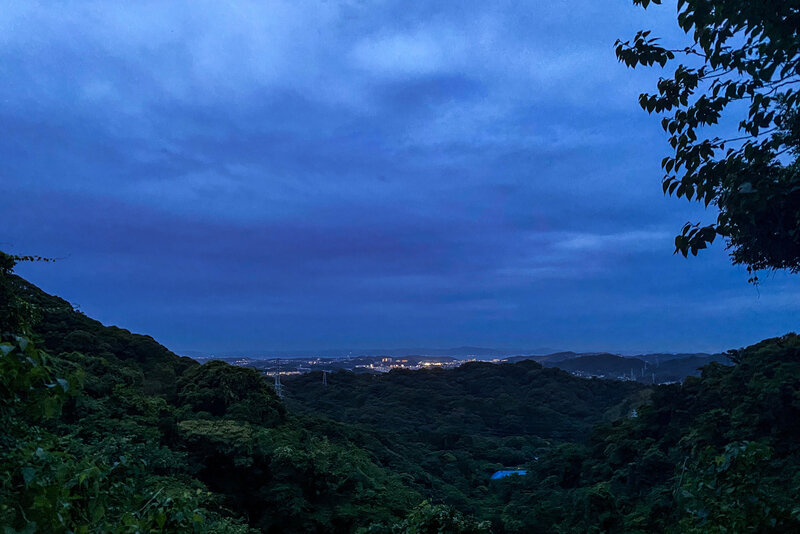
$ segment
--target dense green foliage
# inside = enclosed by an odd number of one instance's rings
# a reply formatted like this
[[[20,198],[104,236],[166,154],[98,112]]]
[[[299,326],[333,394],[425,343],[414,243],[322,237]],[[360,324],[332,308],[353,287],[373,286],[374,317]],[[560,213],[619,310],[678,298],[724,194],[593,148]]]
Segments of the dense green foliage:
[[[794,498],[800,488],[800,425],[800,337],[793,335],[762,342],[735,354],[736,366],[708,365],[700,378],[688,378],[684,384],[656,387],[648,405],[640,408],[636,416],[599,427],[586,445],[564,445],[532,466],[532,475],[515,481],[516,487],[504,514],[508,530],[524,532],[552,532],[555,525],[563,532],[794,532],[800,530],[800,511]]]
[[[186,358],[179,358],[148,337],[106,327],[73,310],[65,301],[48,295],[10,273],[12,261],[0,280],[2,302],[15,302],[2,326],[3,338],[0,350],[0,421],[7,430],[0,439],[0,526],[9,532],[249,532],[251,527],[262,532],[347,532],[372,523],[392,525],[423,499],[330,425],[317,426],[288,413],[258,372],[218,363],[202,366]],[[34,325],[22,315],[20,302],[37,311]],[[49,354],[33,345],[31,329],[39,335],[39,343]],[[20,330],[28,336],[15,335],[10,329]]]
[[[544,368],[536,362],[527,360],[513,364],[494,364],[482,362],[470,362],[451,370],[434,369],[417,371],[397,370],[382,375],[358,374],[342,371],[328,376],[328,387],[322,385],[320,373],[309,373],[284,380],[289,401],[296,400],[308,411],[322,413],[340,421],[374,426],[383,430],[414,434],[416,440],[444,445],[465,435],[506,438],[512,436],[528,436],[553,440],[575,440],[587,435],[594,421],[600,420],[604,412],[641,388],[638,384],[599,380],[582,380],[558,369]]]
[[[583,379],[528,361],[502,365],[473,363],[454,370],[398,371],[378,376],[342,372],[329,376],[327,388],[314,373],[286,380],[286,404],[257,371],[215,362],[204,365],[176,356],[150,338],[103,326],[10,273],[13,260],[0,279],[0,302],[6,303],[0,331],[0,521],[3,534],[23,532],[356,532],[374,534],[524,532],[800,532],[800,509],[793,499],[800,487],[800,338],[792,334],[731,353],[732,366],[712,364],[684,383],[645,389],[640,384]],[[494,469],[524,467],[529,475],[489,480]]]
[[[463,514],[446,505],[432,505],[424,500],[420,505],[410,512],[404,520],[389,527],[381,525],[373,525],[368,529],[367,534],[490,534],[490,521],[480,521]]]
[[[800,532],[800,424],[800,337],[792,334],[731,353],[732,367],[712,363],[683,383],[645,389],[640,384],[583,379],[528,361],[502,365],[469,364],[452,371],[393,372],[382,376],[336,373],[324,387],[317,373],[288,380],[286,405],[258,372],[215,362],[204,365],[177,356],[150,338],[98,323],[11,273],[18,258],[0,255],[0,525],[1,533],[235,533],[352,532],[377,534],[590,533],[771,533]],[[647,31],[616,47],[618,58],[629,66],[668,64],[681,54],[686,61],[658,83],[658,93],[639,97],[647,112],[672,113],[661,121],[674,153],[663,160],[664,192],[719,208],[716,224],[687,224],[676,239],[676,252],[695,254],[720,235],[727,239],[734,261],[755,269],[800,269],[800,1],[678,0],[678,22],[694,43],[680,50],[664,48]],[[740,138],[707,137],[708,128],[740,111]],[[529,474],[490,481],[494,469],[523,467]],[[644,7],[661,0],[633,0]]]
[[[502,381],[493,392],[489,365],[464,366],[459,373],[444,371],[420,376],[418,383],[406,381],[416,373],[392,373],[384,377],[356,376],[345,373],[334,374],[325,390],[313,374],[288,382],[287,392],[303,402],[305,408],[365,427],[375,427],[397,447],[406,442],[403,458],[423,467],[435,493],[479,517],[490,519],[496,532],[781,532],[800,530],[800,510],[792,500],[800,487],[800,426],[800,338],[792,335],[762,343],[730,355],[736,365],[710,364],[699,377],[641,392],[640,403],[616,412],[623,417],[598,425],[587,442],[574,437],[558,445],[552,436],[575,412],[552,413],[536,431],[549,439],[544,446],[519,427],[509,429],[502,420],[507,413],[527,421],[538,404],[534,398],[508,398],[530,378],[513,366],[500,366]],[[485,470],[500,464],[524,466],[530,474],[484,485],[482,495],[476,479],[466,479],[466,473]],[[546,393],[564,398],[551,406],[584,409],[568,379],[557,373],[540,382],[554,388]],[[463,474],[446,468],[445,456],[468,468]],[[481,400],[503,397],[503,407],[482,405]],[[547,371],[528,361],[528,372],[534,376]],[[461,500],[458,491],[473,484],[466,503]],[[459,481],[454,487],[436,483],[436,479]],[[581,399],[586,403],[599,402],[609,391],[600,396]],[[393,470],[404,470],[402,463],[387,461]],[[584,381],[601,388],[603,381]],[[469,405],[469,414],[458,408]],[[442,440],[451,432],[452,441]]]
[[[81,439],[79,425],[66,426],[55,417],[69,418],[65,412],[81,398],[78,389],[83,372],[47,355],[25,337],[4,334],[0,349],[0,423],[5,431],[0,437],[0,523],[6,533],[23,532],[159,532],[163,531],[248,532],[245,527],[220,517],[204,507],[211,494],[194,481],[161,475],[158,466],[173,461],[169,452],[137,441],[150,436],[136,432],[110,434],[101,427],[90,429],[99,439]]]
[[[531,360],[513,364],[469,363],[452,370],[393,371],[383,375],[359,374],[343,371],[329,375],[327,387],[322,384],[320,373],[311,373],[284,380],[287,403],[296,412],[323,415],[363,432],[357,441],[392,471],[403,473],[407,483],[429,498],[443,500],[471,513],[485,515],[498,504],[489,480],[493,472],[507,467],[527,464],[559,442],[586,439],[593,424],[601,420],[609,410],[628,411],[624,406],[636,401],[641,386],[635,383],[580,379],[558,369],[546,369]]]
[[[668,66],[680,56],[681,60],[670,76],[659,80],[656,94],[641,94],[639,103],[647,112],[668,113],[662,120],[663,129],[668,133],[673,154],[662,160],[664,193],[718,207],[717,223],[703,226],[687,223],[675,242],[677,252],[696,254],[719,234],[727,239],[734,263],[747,265],[749,269],[789,269],[796,273],[800,268],[800,79],[800,1],[756,2],[745,0],[678,0],[678,24],[691,37],[692,45],[677,49],[665,47],[647,31],[640,31],[632,41],[617,42],[617,57],[627,65]],[[727,138],[711,137],[711,127],[727,120],[738,121],[739,135]],[[636,5],[661,4],[660,0],[633,0]]]
[[[5,299],[16,302],[4,327],[9,349],[4,353],[3,376],[10,381],[2,396],[15,402],[4,406],[3,417],[20,430],[8,435],[15,453],[4,457],[3,502],[18,504],[3,509],[3,524],[20,531],[34,524],[55,531],[246,531],[249,527],[265,532],[346,532],[368,527],[372,532],[485,532],[489,525],[463,513],[487,516],[499,510],[488,477],[494,469],[528,462],[553,442],[582,438],[607,409],[625,399],[638,386],[599,381],[585,381],[531,362],[500,366],[473,363],[455,372],[394,373],[376,378],[343,373],[330,377],[335,386],[304,389],[311,397],[329,405],[327,410],[307,410],[297,401],[291,414],[257,371],[215,362],[204,365],[176,356],[150,338],[104,326],[11,273],[12,260],[2,279]],[[442,504],[419,504],[425,498],[459,507],[462,512]],[[333,417],[336,406],[354,417]],[[24,350],[42,361],[30,366]],[[41,349],[30,341],[34,329]],[[29,337],[19,337],[10,330],[20,330]]]

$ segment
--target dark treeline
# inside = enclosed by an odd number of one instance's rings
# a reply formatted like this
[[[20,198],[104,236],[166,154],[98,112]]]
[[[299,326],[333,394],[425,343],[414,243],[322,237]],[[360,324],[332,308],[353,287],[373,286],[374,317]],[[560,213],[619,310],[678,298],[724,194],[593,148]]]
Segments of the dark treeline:
[[[555,367],[584,376],[599,376],[635,380],[644,384],[678,382],[689,376],[699,376],[701,367],[713,362],[730,364],[728,357],[722,354],[708,355],[703,354],[681,355],[665,355],[660,359],[656,357],[624,357],[613,354],[591,354],[553,361],[546,360],[541,363],[548,367]]]
[[[489,519],[500,512],[495,483],[488,483],[493,470],[528,463],[552,445],[586,437],[591,427],[611,409],[637,402],[640,385],[577,378],[529,361],[511,365],[471,364],[454,371],[394,372],[384,376],[338,373],[330,377],[331,387],[323,388],[316,373],[287,383],[289,411],[260,373],[215,361],[205,365],[177,356],[148,337],[105,326],[74,310],[65,300],[49,295],[10,272],[14,262],[6,257],[2,289],[7,305],[3,319],[3,422],[14,430],[2,438],[3,503],[0,520],[13,531],[38,530],[81,532],[155,530],[298,532],[412,531],[416,524],[444,524],[467,531],[486,531]],[[34,397],[25,392],[31,387],[40,392]],[[309,395],[304,405],[300,393]]]
[[[800,484],[798,417],[800,413],[800,340],[793,334],[732,353],[733,366],[710,364],[700,376],[675,385],[648,387],[636,383],[583,379],[529,361],[502,365],[474,363],[453,370],[395,371],[382,376],[333,373],[324,387],[318,372],[285,380],[286,398],[278,399],[268,381],[255,371],[215,361],[205,365],[177,356],[148,337],[104,326],[10,273],[14,261],[6,256],[1,278],[3,339],[0,354],[0,444],[0,522],[7,532],[370,532],[783,532],[800,530],[800,517],[793,499]],[[529,475],[492,481],[490,474],[500,468],[525,468]]]
[[[75,311],[66,301],[48,295],[9,272],[14,262],[5,255],[0,284],[2,299],[0,369],[0,423],[7,432],[0,434],[0,523],[6,532],[349,532],[362,525],[398,523],[423,500],[397,476],[376,464],[366,452],[351,443],[336,425],[320,425],[289,413],[258,372],[215,362],[202,366],[189,359],[176,356],[150,338],[100,324]],[[433,506],[415,510],[419,518],[443,512]]]
[[[559,443],[584,440],[594,424],[608,417],[628,413],[647,394],[637,383],[600,380],[583,380],[558,369],[546,369],[531,360],[512,364],[469,363],[451,370],[395,370],[383,375],[359,374],[343,371],[328,376],[327,385],[323,385],[320,372],[283,379],[286,402],[292,412],[324,416],[362,432],[359,443],[392,472],[400,472],[414,489],[429,499],[446,502],[473,514],[486,516],[499,505],[494,483],[488,480],[495,470],[527,465]]]
[[[250,533],[351,532],[377,534],[446,533],[800,533],[800,424],[800,338],[793,333],[729,353],[733,365],[708,364],[698,376],[665,386],[581,379],[529,362],[495,366],[477,364],[446,372],[395,372],[379,377],[335,374],[324,389],[318,374],[288,381],[285,403],[257,371],[215,362],[204,365],[175,355],[150,338],[98,323],[12,274],[16,260],[37,261],[38,257],[16,258],[0,253],[0,530],[4,534],[63,533]],[[677,22],[694,44],[676,50],[645,30],[616,45],[616,55],[627,67],[670,66],[652,94],[642,94],[638,102],[647,112],[659,114],[673,151],[662,160],[664,192],[712,208],[717,216],[714,224],[686,223],[675,238],[675,251],[694,256],[720,238],[726,241],[733,262],[746,267],[754,283],[760,270],[800,270],[800,5],[797,0],[763,3],[737,0],[679,1]],[[723,118],[740,127],[736,138],[704,137]],[[528,474],[489,481],[490,472],[501,467],[524,468]],[[645,8],[661,1],[633,0]]]

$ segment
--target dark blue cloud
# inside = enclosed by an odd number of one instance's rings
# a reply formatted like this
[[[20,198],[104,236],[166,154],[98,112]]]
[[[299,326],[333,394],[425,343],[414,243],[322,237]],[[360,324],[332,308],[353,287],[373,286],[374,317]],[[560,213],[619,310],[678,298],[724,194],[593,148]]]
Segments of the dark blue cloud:
[[[102,320],[150,334],[175,349],[219,350],[472,344],[630,350],[717,350],[788,331],[798,318],[798,283],[783,274],[767,279],[757,293],[719,247],[691,262],[671,255],[671,237],[684,221],[714,216],[697,207],[661,197],[658,163],[668,147],[656,120],[637,109],[636,95],[652,86],[659,72],[628,71],[613,58],[613,41],[647,25],[679,41],[672,5],[644,12],[630,5],[587,2],[514,3],[292,2],[213,4],[145,3],[96,7],[75,2],[56,12],[34,3],[9,3],[0,13],[0,122],[0,189],[7,200],[0,216],[3,249],[65,258],[56,264],[22,265],[19,272]]]

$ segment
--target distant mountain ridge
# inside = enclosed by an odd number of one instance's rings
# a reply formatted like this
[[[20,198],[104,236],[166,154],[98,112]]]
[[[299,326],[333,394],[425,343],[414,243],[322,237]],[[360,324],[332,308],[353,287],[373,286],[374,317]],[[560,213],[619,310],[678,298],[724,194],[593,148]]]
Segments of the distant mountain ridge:
[[[255,359],[272,358],[306,358],[310,357],[333,358],[341,358],[367,356],[389,356],[393,357],[408,356],[448,356],[458,358],[468,358],[472,357],[481,358],[501,358],[518,354],[542,355],[552,353],[554,349],[545,347],[534,349],[502,349],[481,347],[464,346],[451,348],[404,348],[388,349],[384,348],[366,349],[348,349],[295,350],[281,351],[258,350],[248,351],[222,351],[213,353],[189,350],[177,351],[183,355],[195,358],[207,358],[211,357],[224,358],[234,358],[243,357]]]
[[[525,354],[507,355],[505,350],[465,346],[451,349],[407,349],[348,351],[334,350],[320,351],[304,356],[305,352],[294,352],[272,353],[268,356],[254,356],[250,353],[242,353],[238,356],[187,354],[201,361],[220,359],[233,364],[266,369],[265,362],[272,362],[273,370],[291,371],[307,372],[312,370],[309,366],[292,368],[292,364],[284,363],[281,369],[281,360],[298,361],[307,358],[316,358],[318,364],[328,365],[317,369],[333,370],[340,368],[368,372],[376,365],[386,370],[385,365],[380,360],[385,357],[392,359],[420,359],[460,361],[475,359],[484,361],[516,363],[528,360],[537,362],[543,366],[561,369],[579,377],[634,381],[646,384],[657,384],[681,382],[688,376],[699,376],[701,367],[714,362],[727,365],[731,363],[725,354],[691,353],[657,353],[629,356],[605,352],[581,352],[565,351],[536,354],[529,351]]]
[[[701,367],[714,362],[727,365],[731,363],[725,354],[656,354],[636,356],[624,356],[608,353],[582,354],[567,352],[543,356],[520,356],[508,359],[512,361],[521,361],[525,359],[536,361],[547,367],[556,367],[579,376],[633,380],[646,383],[678,382],[689,376],[699,376]]]
[[[211,352],[189,350],[177,351],[182,355],[194,358],[246,358],[255,359],[278,358],[307,358],[311,357],[330,358],[340,358],[370,356],[388,356],[392,357],[411,356],[447,356],[461,359],[470,358],[504,358],[511,362],[529,359],[540,362],[554,361],[562,361],[579,357],[609,354],[623,358],[634,358],[651,363],[655,363],[691,357],[707,357],[718,356],[722,354],[698,353],[655,353],[628,355],[605,351],[588,352],[561,351],[547,347],[531,349],[476,347],[471,345],[451,348],[431,348],[427,347],[389,349],[385,348],[361,349],[285,350],[281,351],[259,350],[246,351],[246,350]]]

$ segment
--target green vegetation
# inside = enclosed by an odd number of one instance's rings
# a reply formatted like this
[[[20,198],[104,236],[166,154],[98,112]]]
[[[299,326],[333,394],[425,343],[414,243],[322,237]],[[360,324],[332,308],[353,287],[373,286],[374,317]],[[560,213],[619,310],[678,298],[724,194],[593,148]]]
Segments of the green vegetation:
[[[529,361],[504,365],[470,364],[451,371],[392,372],[384,376],[336,373],[324,388],[317,373],[288,380],[285,405],[256,371],[214,362],[204,365],[175,355],[149,337],[102,325],[11,273],[17,258],[0,253],[0,526],[2,533],[233,533],[354,532],[380,534],[453,533],[653,533],[800,532],[800,448],[800,337],[792,334],[731,352],[732,367],[713,363],[683,383],[645,389],[641,384],[579,379]],[[717,223],[707,226],[687,225],[676,241],[677,252],[695,254],[720,234],[729,240],[734,262],[753,268],[800,269],[800,186],[798,180],[800,49],[800,6],[795,0],[768,4],[738,0],[678,0],[679,22],[695,44],[680,51],[664,49],[644,31],[616,51],[627,65],[665,65],[679,53],[700,60],[700,66],[678,66],[672,79],[660,80],[657,95],[643,95],[640,102],[647,111],[674,113],[662,121],[676,154],[664,159],[664,191],[718,207]],[[747,103],[741,140],[697,139],[701,129],[718,122],[724,110],[739,100]],[[490,481],[491,471],[504,467],[523,467],[529,474]],[[644,7],[658,0],[633,0]]]
[[[290,390],[307,394],[305,401],[293,394],[288,409],[258,372],[215,361],[203,366],[187,358],[178,357],[148,337],[98,323],[11,273],[14,261],[8,256],[0,281],[6,306],[2,326],[2,422],[9,431],[3,436],[0,523],[9,532],[249,532],[356,532],[485,532],[502,507],[496,485],[487,479],[496,468],[526,463],[557,443],[584,438],[606,410],[624,401],[642,386],[597,380],[585,381],[529,361],[511,365],[470,364],[452,372],[395,372],[379,377],[341,373],[330,377],[333,386],[324,389],[313,374],[291,381]]]
[[[782,338],[767,340],[732,355],[738,361],[735,366],[708,365],[700,378],[688,378],[684,384],[656,387],[647,406],[640,407],[637,418],[629,418],[599,427],[586,445],[564,445],[532,466],[532,475],[513,482],[517,485],[503,516],[521,532],[550,532],[548,524],[567,532],[793,532],[800,530],[800,511],[794,498],[800,488],[800,453],[796,446],[800,437],[800,427],[795,423],[800,415],[800,336],[789,335]]]
[[[0,284],[4,315],[0,327],[0,422],[7,431],[0,435],[0,526],[5,534],[19,532],[347,532],[372,523],[393,525],[423,499],[332,427],[328,431],[289,414],[258,372],[215,363],[203,367],[189,359],[176,356],[150,338],[103,326],[72,309],[65,301],[46,294],[11,273],[14,261],[5,255]]]
[[[795,0],[775,2],[754,2],[747,0],[678,0],[678,23],[692,41],[690,46],[673,49],[664,46],[647,31],[640,31],[632,41],[617,43],[617,57],[629,67],[658,65],[665,67],[682,58],[670,76],[659,80],[656,94],[641,94],[639,104],[650,113],[667,113],[661,123],[674,153],[662,160],[664,192],[718,208],[717,223],[704,225],[687,223],[675,241],[676,252],[696,254],[719,235],[727,239],[734,263],[746,265],[750,269],[788,269],[795,273],[800,270],[800,97],[800,4]],[[738,122],[739,134],[728,138],[710,137],[714,125],[731,120]],[[633,0],[638,5],[660,4],[661,0]]]
[[[484,517],[499,512],[500,502],[489,478],[494,471],[510,466],[524,465],[547,453],[555,444],[586,439],[592,428],[612,409],[626,414],[636,402],[643,387],[637,383],[579,379],[559,369],[546,369],[531,360],[513,364],[468,363],[452,370],[397,370],[382,375],[358,374],[342,371],[328,376],[328,386],[323,385],[320,373],[311,373],[284,380],[286,401],[292,411],[313,416],[321,415],[348,426],[357,442],[393,472],[402,473],[404,480],[419,493],[432,500],[444,501],[470,513]]]
[[[286,380],[286,402],[276,397],[267,381],[255,371],[214,361],[204,366],[173,354],[150,338],[99,324],[12,274],[13,260],[8,260],[0,278],[3,301],[0,355],[0,517],[3,532],[353,532],[369,533],[654,532],[784,532],[800,530],[800,510],[792,498],[800,488],[800,426],[800,339],[793,334],[730,353],[735,366],[712,364],[683,383],[647,388],[637,383],[582,379],[529,361],[500,365],[472,363],[453,370],[398,371],[376,376],[342,372],[331,375],[325,387],[318,372]],[[524,467],[529,475],[489,480],[494,469]]]

